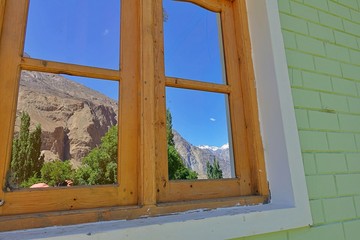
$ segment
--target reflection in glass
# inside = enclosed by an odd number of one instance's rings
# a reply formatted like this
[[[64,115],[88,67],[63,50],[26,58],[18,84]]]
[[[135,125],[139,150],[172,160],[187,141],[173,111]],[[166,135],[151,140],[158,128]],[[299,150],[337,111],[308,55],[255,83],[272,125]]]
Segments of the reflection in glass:
[[[36,58],[61,62],[113,69],[119,69],[120,24],[120,0],[108,0],[104,1],[92,0],[31,0],[29,10],[26,34],[24,55]]]
[[[13,142],[11,166],[8,173],[7,186],[8,190],[16,189],[20,187],[49,187],[83,185],[111,184],[116,183],[117,175],[117,162],[118,148],[117,133],[118,105],[117,101],[100,92],[96,84],[101,83],[102,87],[111,89],[118,94],[118,82],[78,77],[69,77],[69,76],[38,72],[22,71],[21,75]],[[87,87],[79,83],[80,82],[86,83]]]
[[[174,88],[167,87],[166,90],[168,115],[167,118],[168,127],[170,125],[172,131],[167,134],[169,147],[172,137],[174,144],[176,150],[180,156],[183,164],[188,168],[196,172],[198,179],[219,178],[230,178],[234,176],[232,149],[229,120],[227,112],[228,112],[227,95],[223,94],[199,91]],[[169,160],[169,176],[171,171],[170,158]]]
[[[163,5],[165,13],[164,26],[165,67],[165,71],[167,76],[182,78],[201,81],[221,84],[226,83],[223,71],[223,54],[221,32],[219,21],[219,14],[207,10],[193,4],[168,0],[164,0]]]

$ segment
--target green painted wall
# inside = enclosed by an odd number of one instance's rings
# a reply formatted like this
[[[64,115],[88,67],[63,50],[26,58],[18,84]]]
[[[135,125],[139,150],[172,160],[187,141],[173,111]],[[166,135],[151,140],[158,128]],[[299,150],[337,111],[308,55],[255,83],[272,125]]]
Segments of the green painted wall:
[[[285,45],[298,127],[314,225],[312,227],[238,239],[245,240],[360,240],[360,234],[360,0],[278,0],[283,34]]]

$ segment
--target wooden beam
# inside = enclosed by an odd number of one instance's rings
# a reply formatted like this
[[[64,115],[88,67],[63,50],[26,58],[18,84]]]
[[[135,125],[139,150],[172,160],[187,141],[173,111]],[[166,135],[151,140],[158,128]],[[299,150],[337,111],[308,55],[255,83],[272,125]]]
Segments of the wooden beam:
[[[20,68],[20,64],[24,37],[25,23],[28,1],[24,0],[20,0],[16,1],[6,1],[5,17],[3,22],[3,26],[0,44],[0,81],[1,85],[0,90],[0,127],[1,131],[0,138],[0,184],[1,188],[0,193],[0,199],[5,200],[5,204],[7,204],[3,187],[5,184],[7,174],[10,164],[10,159],[12,143],[12,138],[17,102],[17,94],[19,86]],[[0,216],[3,212],[4,208],[0,206]]]
[[[220,12],[222,9],[223,0],[177,0],[175,1],[183,2],[187,2],[195,4],[208,10],[215,12]]]
[[[4,16],[5,8],[5,4],[6,0],[0,0],[0,38],[1,36],[2,28]]]
[[[231,91],[231,87],[228,85],[219,84],[203,82],[199,81],[190,80],[179,78],[170,77],[166,77],[166,86],[178,88],[182,88],[186,89],[197,90],[212,92],[229,94]]]
[[[23,57],[21,60],[21,68],[24,70],[44,72],[59,74],[66,74],[70,75],[102,79],[111,80],[115,80],[119,81],[121,77],[120,76],[120,71],[116,70],[107,69],[84,66],[67,63],[63,63],[44,60]]]
[[[155,16],[154,17],[155,11],[156,1],[141,0],[141,20],[140,24],[141,33],[140,37],[141,49],[141,124],[141,147],[140,145],[141,153],[140,159],[141,163],[141,195],[140,204],[152,206],[156,204],[156,166],[155,162],[156,156],[156,148],[155,143],[156,139],[155,124],[155,86],[154,41],[154,32]]]

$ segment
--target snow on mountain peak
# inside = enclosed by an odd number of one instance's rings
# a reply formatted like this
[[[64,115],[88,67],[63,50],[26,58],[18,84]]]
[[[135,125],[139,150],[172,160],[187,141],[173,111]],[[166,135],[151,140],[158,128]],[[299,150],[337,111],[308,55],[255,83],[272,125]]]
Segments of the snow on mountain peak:
[[[213,151],[221,150],[225,150],[229,148],[229,144],[228,143],[224,144],[224,145],[220,147],[214,146],[202,145],[198,146],[198,148],[203,149],[207,149]]]

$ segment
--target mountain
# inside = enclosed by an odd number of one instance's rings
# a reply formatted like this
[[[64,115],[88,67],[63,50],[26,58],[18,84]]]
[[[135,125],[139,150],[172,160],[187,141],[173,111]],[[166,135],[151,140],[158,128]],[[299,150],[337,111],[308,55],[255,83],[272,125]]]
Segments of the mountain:
[[[37,72],[22,71],[21,75],[18,101],[17,116],[20,115],[21,111],[25,111],[29,113],[33,125],[40,123],[42,128],[42,151],[45,155],[45,161],[58,159],[63,160],[70,160],[75,167],[80,165],[81,159],[88,154],[90,150],[99,144],[102,136],[108,131],[109,127],[117,124],[118,105],[116,101],[100,93],[57,74]],[[187,167],[198,172],[200,178],[206,178],[206,164],[208,160],[212,164],[215,158],[218,160],[224,177],[230,177],[230,165],[229,146],[225,145],[221,147],[199,146],[194,146],[185,140],[178,132],[174,131],[174,136],[175,146]],[[19,117],[18,116],[15,124],[15,133],[19,132]]]
[[[42,128],[42,150],[47,161],[55,159],[65,160],[70,159],[75,166],[79,165],[81,160],[89,151],[100,143],[100,139],[107,131],[110,126],[117,124],[117,116],[118,106],[116,101],[100,93],[68,79],[60,75],[56,74],[26,71],[22,71],[20,81],[17,114],[19,116],[22,110],[28,112],[31,118],[32,123],[40,123]],[[18,131],[20,124],[18,116],[15,124],[15,132]]]
[[[175,147],[181,156],[185,165],[198,173],[199,180],[206,178],[206,171],[207,173],[206,163],[209,161],[212,165],[216,158],[219,162],[220,168],[222,169],[224,178],[231,178],[231,173],[230,152],[228,144],[221,147],[201,146],[195,146],[191,144],[187,141],[175,130],[173,130],[174,137]]]

